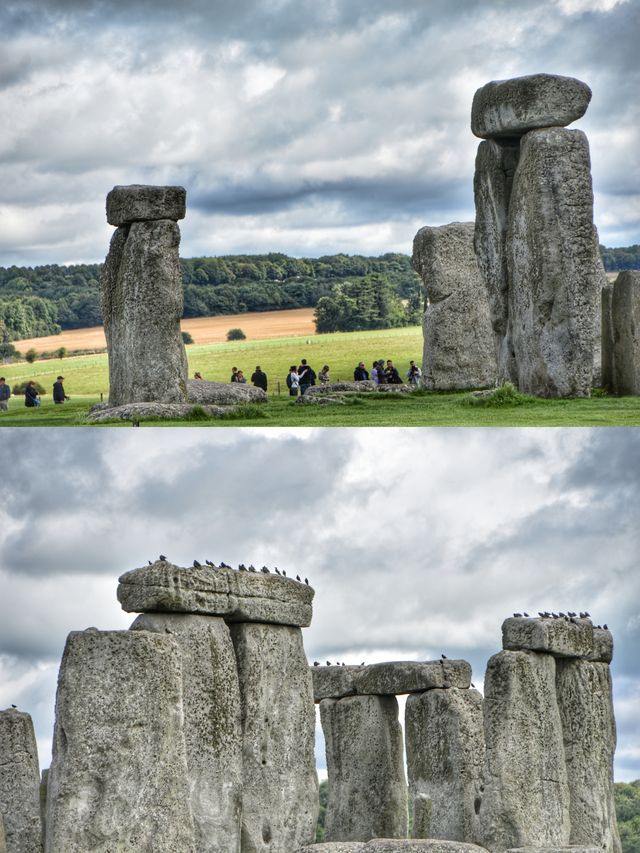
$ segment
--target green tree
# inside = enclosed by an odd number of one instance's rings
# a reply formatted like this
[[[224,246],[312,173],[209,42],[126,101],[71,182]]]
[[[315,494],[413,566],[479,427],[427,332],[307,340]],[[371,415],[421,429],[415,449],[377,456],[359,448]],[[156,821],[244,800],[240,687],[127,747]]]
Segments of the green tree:
[[[241,328],[233,328],[228,330],[226,337],[227,341],[243,340],[246,339],[246,335]]]
[[[623,853],[640,853],[640,779],[629,783],[615,783],[614,788],[614,793],[617,818]]]
[[[192,335],[188,332],[186,331],[182,331],[181,333],[182,339],[184,344],[192,344],[194,343]]]
[[[25,360],[30,364],[34,363],[37,357],[37,351],[33,348],[29,348],[25,354]]]
[[[57,349],[56,353],[58,358],[62,359],[66,356],[67,352],[67,351],[66,347],[62,346]]]

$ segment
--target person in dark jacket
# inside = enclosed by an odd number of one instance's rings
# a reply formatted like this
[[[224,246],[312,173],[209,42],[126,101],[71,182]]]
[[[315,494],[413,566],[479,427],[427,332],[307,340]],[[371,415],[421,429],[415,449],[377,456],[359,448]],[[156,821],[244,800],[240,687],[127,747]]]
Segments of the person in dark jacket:
[[[307,360],[303,358],[298,368],[297,372],[299,377],[300,387],[300,395],[302,396],[310,386],[315,386],[316,374],[312,367],[307,364]]]
[[[365,367],[364,363],[360,362],[354,371],[354,381],[364,381],[369,380],[369,374]]]
[[[40,406],[41,402],[38,396],[38,393],[33,380],[30,380],[27,384],[25,388],[25,407],[33,407]]]
[[[266,373],[262,371],[260,366],[256,366],[255,372],[252,374],[251,379],[252,384],[256,387],[258,387],[267,392],[267,384],[268,382]]]
[[[55,404],[60,404],[69,399],[64,390],[63,383],[64,377],[58,376],[56,381],[53,385],[53,399]]]
[[[5,377],[0,377],[0,411],[8,411],[8,401],[11,396],[11,390],[9,385],[5,381]]]
[[[385,374],[386,380],[388,384],[403,384],[400,376],[397,370],[393,364],[392,360],[388,359],[386,365]]]

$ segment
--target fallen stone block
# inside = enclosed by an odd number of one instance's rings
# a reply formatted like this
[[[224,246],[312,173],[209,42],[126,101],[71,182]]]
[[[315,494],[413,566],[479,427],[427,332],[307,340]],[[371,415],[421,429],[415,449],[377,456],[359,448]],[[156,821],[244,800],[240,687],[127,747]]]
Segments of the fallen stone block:
[[[268,396],[263,389],[247,384],[214,382],[206,380],[195,380],[189,379],[186,384],[188,401],[192,403],[205,404],[211,404],[221,406],[235,405],[241,403],[259,403],[268,402]]]
[[[389,695],[397,695],[420,692],[431,689],[449,687],[468,688],[471,682],[471,665],[463,660],[444,659],[437,661],[410,661],[388,662],[359,667],[353,672],[356,694]]]
[[[32,720],[30,714],[11,708],[0,712],[0,812],[4,825],[0,837],[5,839],[6,849],[11,853],[42,853],[39,795],[40,778],[37,749]]]
[[[612,699],[611,677],[608,664],[581,660],[564,660],[557,663],[556,688],[563,733],[569,792],[569,807],[571,828],[570,841],[572,845],[595,846],[606,853],[621,853],[621,844],[617,828],[613,781],[613,762],[616,743],[616,731]]]
[[[130,403],[112,407],[109,403],[99,403],[92,407],[87,419],[90,423],[96,423],[121,420],[138,422],[146,420],[178,420],[191,418],[198,407],[212,419],[227,416],[233,407],[207,405],[197,406],[193,403],[178,403],[145,402],[141,403]]]
[[[243,572],[221,567],[181,568],[167,561],[158,560],[154,564],[127,572],[120,577],[117,594],[123,609],[128,612],[177,612],[223,616],[227,622],[258,622],[305,627],[311,624],[314,589],[307,584],[273,574]]]
[[[414,825],[414,837],[468,842],[478,837],[475,805],[480,789],[484,757],[484,745],[482,697],[476,690],[436,689],[409,696],[405,710],[405,734],[408,778],[410,795],[414,802],[421,796],[430,800],[429,823],[422,817],[421,835],[417,836]]]
[[[512,650],[527,650],[539,652],[546,652],[559,657],[587,657],[593,653],[593,627],[590,619],[577,619],[568,622],[565,618],[532,618],[510,617],[502,623],[502,641],[503,649]]]
[[[517,137],[533,129],[551,127],[563,127],[580,118],[585,114],[592,95],[590,88],[584,83],[574,78],[548,74],[536,74],[510,79],[490,82],[476,91],[472,104],[471,127],[473,134],[481,138]]]
[[[231,634],[236,654],[242,709],[243,769],[242,850],[257,853],[287,853],[312,842],[315,837],[318,809],[318,783],[315,765],[315,715],[311,677],[303,646],[301,629],[292,627],[244,622],[231,625]]]
[[[86,853],[90,851],[117,851],[121,853],[196,853],[190,802],[183,722],[183,700],[180,650],[174,637],[142,631],[88,631],[71,633],[67,640],[59,673],[52,762],[48,779],[46,853]]]
[[[177,221],[186,217],[186,190],[181,186],[117,185],[108,193],[106,202],[107,218],[108,223],[115,226],[120,226],[139,221],[162,220],[170,220]]]
[[[239,853],[241,837],[240,827],[242,803],[242,742],[240,696],[235,654],[228,627],[221,617],[154,613],[140,615],[131,626],[132,631],[148,631],[173,637],[180,648],[183,692],[184,728],[191,808],[194,821],[195,841],[197,853]]]
[[[328,799],[325,817],[325,837],[327,841],[366,841],[375,837],[405,838],[407,834],[407,789],[404,770],[402,733],[398,717],[398,704],[395,696],[353,696],[340,699],[325,699],[320,702],[321,721],[325,739],[328,777]]]
[[[636,270],[620,272],[614,284],[611,306],[611,312],[614,340],[613,368],[614,374],[614,391],[620,395],[640,395],[640,271]]]

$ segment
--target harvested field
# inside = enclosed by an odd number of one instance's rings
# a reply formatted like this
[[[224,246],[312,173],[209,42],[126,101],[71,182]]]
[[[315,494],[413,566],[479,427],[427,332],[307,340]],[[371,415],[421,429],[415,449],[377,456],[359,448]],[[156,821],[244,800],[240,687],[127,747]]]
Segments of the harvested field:
[[[217,343],[226,341],[226,334],[229,329],[241,328],[249,340],[260,340],[273,338],[315,335],[315,327],[313,319],[314,308],[299,308],[280,311],[247,313],[185,319],[181,321],[181,328],[191,334],[195,344]],[[23,354],[32,347],[38,352],[54,351],[64,346],[68,351],[79,350],[97,350],[107,348],[103,328],[96,327],[63,331],[58,335],[15,341],[14,345],[19,352]]]

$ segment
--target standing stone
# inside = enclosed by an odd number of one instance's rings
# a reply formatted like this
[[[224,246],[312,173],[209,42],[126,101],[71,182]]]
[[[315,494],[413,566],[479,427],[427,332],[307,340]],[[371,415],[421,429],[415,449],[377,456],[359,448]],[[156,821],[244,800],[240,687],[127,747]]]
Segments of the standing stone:
[[[132,187],[116,187],[116,212],[112,213],[108,202],[109,220],[118,223],[102,273],[102,310],[109,360],[110,402],[112,406],[138,402],[186,402],[187,359],[180,328],[183,305],[183,290],[178,250],[180,241],[180,230],[174,218],[181,210],[169,190],[184,195],[183,188]],[[162,191],[157,197],[152,193],[153,189]]]
[[[485,678],[484,723],[486,743],[483,796],[477,804],[483,845],[494,853],[500,853],[510,847],[546,847],[568,845],[570,832],[569,811],[569,792],[564,755],[562,727],[557,703],[555,682],[556,662],[552,655],[523,651],[501,651],[489,660]]]
[[[570,800],[571,844],[597,847],[607,853],[620,853],[621,846],[617,828],[613,784],[613,763],[616,741],[616,731],[613,710],[610,670],[608,664],[583,660],[557,660],[557,693],[563,732]]]
[[[612,315],[613,282],[604,286],[601,293],[601,386],[608,391],[613,391],[615,379],[614,356],[614,333]]]
[[[508,331],[508,277],[506,244],[509,204],[515,171],[519,157],[519,143],[512,141],[500,142],[489,140],[480,143],[476,159],[474,179],[474,192],[476,212],[474,246],[478,264],[488,295],[490,315],[494,337],[497,365],[497,384],[501,385],[508,381],[517,382],[517,376],[512,347]]]
[[[593,220],[593,199],[588,142],[584,133],[558,128],[530,131],[522,138],[519,163],[515,175],[509,210],[508,255],[510,329],[518,376],[518,386],[521,391],[543,397],[589,396],[593,377],[594,336],[603,272]]]
[[[366,695],[324,700],[320,702],[321,721],[325,739],[328,777],[328,799],[325,818],[325,837],[327,841],[366,841],[374,837],[401,838],[407,835],[407,789],[404,771],[402,733],[398,718],[398,704],[395,696]]]
[[[614,282],[611,309],[614,337],[613,360],[614,386],[616,393],[622,395],[640,395],[640,271],[622,271]]]
[[[482,697],[476,690],[451,689],[436,689],[412,695],[407,700],[405,712],[405,731],[407,762],[410,795],[414,801],[419,794],[426,795],[431,801],[431,820],[428,832],[420,837],[472,842],[478,837],[475,807],[481,781],[484,752]]]
[[[299,628],[255,623],[237,623],[230,626],[237,662],[242,708],[243,774],[242,853],[288,853],[314,840],[318,811],[318,784],[315,766],[315,717],[312,682]]]
[[[183,723],[181,659],[178,645],[172,636],[139,631],[88,631],[69,634],[59,672],[52,763],[48,777],[46,853],[197,853],[190,806]]]
[[[491,387],[495,383],[496,363],[487,292],[476,259],[474,249],[474,223],[453,223],[439,227],[423,227],[415,236],[413,246],[413,266],[422,278],[428,298],[423,324],[424,342],[423,365],[423,381],[426,387],[433,390],[448,390]]]
[[[46,801],[47,795],[48,775],[49,771],[48,769],[44,769],[41,774],[41,779],[39,789],[40,821],[41,819],[41,838],[42,848],[44,849],[46,838]]]
[[[4,827],[4,821],[2,816],[0,813],[0,853],[7,853],[6,841],[6,837]]]
[[[13,709],[0,712],[0,815],[4,822],[4,833],[0,834],[0,839],[4,836],[7,853],[41,853],[41,827],[39,801],[39,789],[40,779],[37,750],[32,720],[29,714]]]
[[[131,630],[142,630],[171,635],[180,647],[182,667],[184,726],[191,806],[194,822],[196,849],[199,853],[239,853],[242,798],[242,755],[239,688],[234,651],[228,627],[220,617],[179,614],[144,614],[134,621]]]

